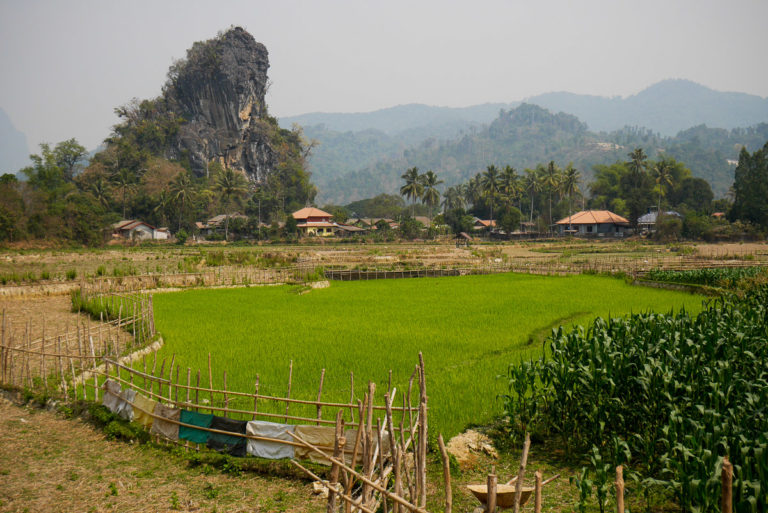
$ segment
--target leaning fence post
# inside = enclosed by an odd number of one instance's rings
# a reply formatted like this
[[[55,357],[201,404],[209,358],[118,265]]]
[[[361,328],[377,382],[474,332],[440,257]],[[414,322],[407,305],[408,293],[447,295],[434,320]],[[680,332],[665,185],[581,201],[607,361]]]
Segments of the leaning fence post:
[[[733,466],[726,454],[723,461],[721,477],[722,481],[722,492],[721,509],[722,513],[732,513],[732,492]]]
[[[542,486],[543,488],[542,479],[542,475],[540,470],[538,470],[534,473],[535,483],[535,501],[534,505],[535,513],[541,513],[542,501]]]

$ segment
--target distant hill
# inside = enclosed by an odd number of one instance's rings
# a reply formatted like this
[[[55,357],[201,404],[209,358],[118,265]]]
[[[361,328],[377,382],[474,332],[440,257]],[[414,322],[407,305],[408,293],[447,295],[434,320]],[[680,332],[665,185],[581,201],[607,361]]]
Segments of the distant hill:
[[[22,168],[31,164],[29,158],[30,152],[25,134],[17,130],[4,110],[0,107],[0,175],[7,173],[14,174]]]
[[[752,151],[762,146],[768,138],[768,124],[761,124],[751,128],[730,130],[694,127],[674,137],[663,137],[649,130],[627,128],[609,133],[596,133],[588,130],[586,125],[574,116],[562,113],[554,114],[538,106],[523,104],[515,109],[503,112],[489,125],[451,140],[427,139],[417,145],[366,164],[358,170],[332,178],[326,175],[324,187],[318,182],[318,201],[342,204],[383,193],[397,193],[402,181],[399,176],[408,168],[415,166],[424,171],[432,169],[448,186],[463,182],[492,163],[498,166],[509,164],[519,171],[552,160],[563,166],[571,162],[581,171],[584,186],[591,181],[594,165],[626,160],[628,152],[641,146],[653,160],[663,153],[684,162],[695,176],[708,179],[716,195],[723,196],[732,183],[734,166],[727,160],[736,160],[742,144]]]
[[[566,112],[580,118],[594,131],[611,131],[620,129],[625,126],[635,126],[644,127],[663,135],[672,136],[685,129],[704,124],[708,126],[728,129],[751,126],[763,122],[768,122],[768,99],[744,93],[716,91],[691,81],[678,79],[662,81],[647,88],[636,95],[625,98],[609,98],[561,92],[548,93],[528,98],[526,102],[538,105],[555,112]]]
[[[541,133],[532,126],[518,134],[521,139],[508,141],[510,148],[491,151],[493,136],[488,140],[489,126],[499,128],[499,112],[516,108],[518,103],[494,103],[462,108],[434,107],[418,104],[403,105],[366,113],[314,113],[280,119],[280,125],[287,128],[295,122],[303,126],[307,137],[320,143],[312,152],[309,162],[313,181],[319,189],[318,201],[351,201],[384,192],[395,192],[400,178],[389,171],[392,166],[402,170],[409,164],[447,170],[446,183],[450,185],[454,175],[470,175],[490,163],[503,161],[518,167],[550,159],[579,162],[589,177],[592,165],[626,157],[624,147],[641,146],[651,155],[664,148],[688,164],[696,175],[709,179],[717,195],[723,195],[731,184],[733,169],[725,161],[737,158],[739,144],[752,144],[749,133],[762,134],[758,128],[741,132],[735,129],[768,123],[768,99],[742,93],[718,92],[687,80],[665,80],[629,98],[609,98],[568,93],[550,93],[530,98],[526,101],[555,113],[563,112],[576,117],[581,135],[577,137],[566,136],[567,128],[562,126],[563,133]],[[458,144],[464,151],[452,150],[450,160],[440,160],[436,154],[427,159],[425,147],[453,148]],[[469,141],[485,149],[476,154],[469,150]],[[606,150],[616,143],[622,147],[613,152]],[[414,155],[425,156],[421,163],[414,162]],[[462,166],[461,173],[452,171],[457,166]]]
[[[340,132],[352,131],[377,130],[392,135],[408,131],[425,132],[430,131],[430,127],[439,130],[441,126],[448,125],[457,128],[488,123],[498,115],[500,109],[509,109],[519,103],[490,103],[461,108],[439,107],[417,104],[400,105],[371,112],[359,113],[311,113],[282,118],[278,121],[283,128],[289,128],[295,123],[305,127],[322,124],[328,130]]]

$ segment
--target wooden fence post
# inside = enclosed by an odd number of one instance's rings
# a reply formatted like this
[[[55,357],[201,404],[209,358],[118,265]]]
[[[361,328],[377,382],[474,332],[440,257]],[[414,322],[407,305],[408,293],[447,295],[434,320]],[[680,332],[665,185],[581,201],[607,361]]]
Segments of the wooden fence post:
[[[487,494],[486,505],[488,513],[496,513],[497,497],[497,477],[495,473],[495,465],[491,471],[487,478]]]
[[[534,475],[535,479],[535,490],[534,505],[535,513],[541,513],[542,501],[542,475],[540,470],[537,470]]]
[[[623,477],[623,469],[622,464],[616,467],[616,494],[617,513],[624,513],[624,495],[625,485]]]
[[[517,478],[514,505],[514,513],[518,513],[520,508],[520,500],[522,492],[524,475],[525,475],[525,470],[527,463],[527,459],[530,446],[530,433],[526,432],[526,435],[518,474]]]
[[[450,469],[450,462],[442,434],[441,432],[438,438],[438,442],[443,462],[444,483],[445,491],[445,513],[452,513],[452,493]]]
[[[722,488],[721,509],[722,513],[732,513],[732,490],[733,470],[733,466],[727,455],[724,457],[721,476],[722,484]]]

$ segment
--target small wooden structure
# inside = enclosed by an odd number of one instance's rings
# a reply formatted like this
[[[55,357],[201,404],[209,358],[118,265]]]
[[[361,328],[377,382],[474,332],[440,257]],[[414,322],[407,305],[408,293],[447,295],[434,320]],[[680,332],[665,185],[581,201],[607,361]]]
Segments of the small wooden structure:
[[[456,247],[462,247],[460,246],[468,247],[473,239],[470,235],[465,232],[461,232],[457,234],[455,239],[456,243]]]

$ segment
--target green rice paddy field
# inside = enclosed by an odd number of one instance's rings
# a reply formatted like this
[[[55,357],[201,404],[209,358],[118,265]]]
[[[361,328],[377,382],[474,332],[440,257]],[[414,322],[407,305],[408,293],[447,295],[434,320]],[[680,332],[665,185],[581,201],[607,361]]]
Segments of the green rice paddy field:
[[[501,413],[502,403],[495,396],[506,392],[505,374],[509,363],[541,355],[543,338],[556,326],[582,324],[595,317],[651,310],[666,312],[683,308],[698,313],[703,297],[687,293],[634,286],[614,278],[584,275],[564,277],[505,274],[497,275],[349,282],[332,282],[330,287],[299,294],[300,289],[288,286],[196,290],[155,294],[156,325],[166,342],[159,356],[170,358],[173,353],[179,366],[202,370],[201,386],[207,386],[207,356],[212,353],[214,387],[221,388],[223,373],[226,369],[228,390],[253,392],[256,375],[260,375],[260,393],[286,396],[289,361],[293,360],[292,398],[316,399],[321,368],[326,370],[323,400],[347,402],[350,396],[350,370],[355,374],[355,398],[362,398],[368,379],[376,382],[378,391],[386,390],[389,368],[398,394],[394,403],[399,404],[421,350],[424,354],[430,410],[430,430],[448,437],[462,431],[467,425],[486,423]],[[315,416],[315,408],[293,404],[290,413]],[[248,410],[254,405],[241,401],[239,407]],[[272,410],[284,413],[285,405]],[[332,411],[324,416],[332,420]]]

